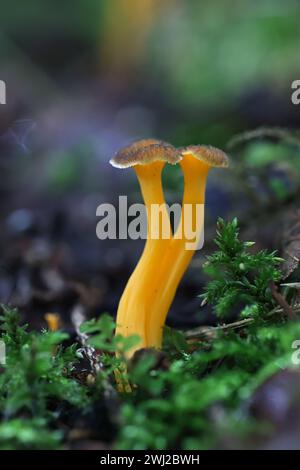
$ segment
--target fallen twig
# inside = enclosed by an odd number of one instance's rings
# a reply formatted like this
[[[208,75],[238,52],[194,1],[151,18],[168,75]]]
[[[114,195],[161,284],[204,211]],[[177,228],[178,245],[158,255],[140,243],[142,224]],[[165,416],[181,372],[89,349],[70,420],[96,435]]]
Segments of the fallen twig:
[[[189,330],[184,333],[187,340],[188,339],[194,339],[211,340],[215,339],[220,331],[239,329],[252,323],[254,318],[248,318],[243,320],[242,320],[229,324],[220,325],[215,327],[211,326],[204,326],[198,327],[194,329]]]
[[[269,285],[271,290],[272,296],[274,299],[282,309],[286,316],[291,320],[293,320],[297,319],[297,316],[294,310],[288,303],[284,297],[278,292],[278,288],[275,283],[272,280]]]
[[[74,307],[71,316],[72,322],[74,326],[77,335],[82,347],[82,350],[87,358],[90,364],[91,369],[94,376],[96,376],[104,372],[104,366],[100,360],[94,348],[88,344],[88,335],[80,330],[80,326],[86,319],[84,313],[84,307],[79,304]],[[116,391],[112,385],[110,384],[109,380],[105,379],[105,374],[103,374],[104,379],[103,382],[104,394],[106,398],[110,398],[113,396],[117,396]]]
[[[222,325],[219,325],[215,327],[211,326],[201,326],[184,332],[185,338],[188,340],[196,339],[210,341],[216,339],[220,331],[230,331],[243,328],[252,324],[256,320],[251,317],[231,323]],[[279,305],[272,310],[268,313],[267,317],[270,317],[276,314],[280,314],[284,313],[284,309]],[[293,319],[298,317],[297,316],[300,312],[300,304],[298,304],[293,306],[292,310],[294,315]]]
[[[266,138],[275,139],[285,141],[289,144],[298,147],[300,146],[300,139],[299,135],[294,134],[287,129],[276,127],[272,128],[266,127],[259,128],[241,133],[231,138],[227,145],[228,148],[231,149],[239,145],[249,141],[257,139]]]

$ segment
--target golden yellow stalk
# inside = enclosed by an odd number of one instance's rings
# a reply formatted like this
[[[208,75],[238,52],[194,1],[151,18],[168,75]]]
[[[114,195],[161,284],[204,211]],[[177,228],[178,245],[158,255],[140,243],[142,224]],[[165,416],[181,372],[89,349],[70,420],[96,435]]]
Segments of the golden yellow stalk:
[[[156,280],[149,312],[147,329],[148,333],[148,346],[157,348],[161,348],[162,335],[166,317],[177,290],[178,285],[188,266],[195,252],[195,249],[187,249],[187,244],[192,242],[195,247],[198,243],[204,228],[204,207],[206,180],[209,169],[209,166],[187,154],[180,163],[183,171],[185,187],[182,204],[182,216],[175,234],[173,238],[169,243],[158,276]],[[185,230],[188,225],[196,235],[194,241],[186,237]],[[200,212],[200,216],[195,213],[198,209]],[[186,210],[189,204],[191,211]]]
[[[158,219],[152,218],[152,208],[155,203],[162,207],[162,220],[168,224],[167,231],[171,234],[170,222],[166,209],[161,180],[161,175],[165,162],[175,164],[180,160],[180,156],[171,145],[152,139],[138,142],[120,151],[111,162],[114,166],[121,168],[134,167],[137,175],[147,211],[148,223],[148,235],[144,250],[138,264],[128,282],[120,301],[117,314],[117,324],[116,333],[127,337],[133,334],[139,335],[140,343],[129,351],[126,356],[130,357],[138,349],[148,346],[146,319],[148,308],[148,299],[154,275],[157,271],[157,267],[164,254],[169,240],[161,238],[165,229]],[[157,240],[151,236],[154,231],[157,235]]]
[[[116,334],[121,334],[124,336],[129,336],[133,334],[138,334],[141,339],[140,343],[129,352],[131,356],[136,349],[147,347],[148,343],[147,338],[146,324],[147,300],[151,291],[151,284],[157,271],[158,265],[163,256],[169,240],[161,238],[161,226],[157,227],[158,239],[151,238],[151,227],[153,231],[154,224],[160,225],[158,220],[152,220],[152,216],[151,205],[157,204],[163,207],[167,217],[168,215],[166,210],[163,192],[161,182],[161,174],[164,164],[163,162],[155,162],[147,166],[137,165],[135,169],[140,185],[147,212],[148,224],[147,230],[148,234],[144,250],[138,264],[130,278],[124,292],[126,296],[122,296],[118,309]]]
[[[137,175],[148,215],[148,236],[142,256],[128,282],[119,304],[117,315],[117,323],[116,334],[121,334],[126,337],[138,333],[141,342],[126,354],[129,359],[137,349],[144,347],[161,347],[163,325],[180,281],[186,270],[194,253],[204,229],[204,211],[206,180],[211,167],[226,167],[228,163],[228,158],[221,150],[207,146],[190,146],[181,150],[181,157],[171,145],[151,139],[136,142],[120,151],[110,162],[115,166],[121,168],[134,167]],[[172,236],[169,217],[165,203],[161,179],[162,170],[166,162],[174,164],[180,162],[184,177],[184,190],[181,220],[174,236]],[[130,390],[130,384],[123,384],[117,371],[116,377],[120,390]],[[155,217],[152,212],[154,204],[160,206],[162,219]],[[153,237],[153,230],[156,234],[156,238]]]
[[[170,242],[166,253],[163,259],[159,275],[153,288],[153,295],[149,313],[147,329],[148,333],[148,346],[157,348],[161,347],[163,329],[168,311],[174,298],[179,283],[186,270],[196,249],[188,249],[188,245],[192,242],[196,247],[204,229],[204,211],[206,180],[211,167],[224,167],[228,166],[228,158],[221,150],[208,146],[190,146],[182,150],[183,158],[180,163],[184,176],[184,192],[182,204],[182,216],[179,225],[173,238]],[[191,240],[186,236],[185,229],[189,227],[191,233],[196,233],[195,240]],[[189,204],[192,211],[185,211]],[[201,214],[197,216],[197,206]]]

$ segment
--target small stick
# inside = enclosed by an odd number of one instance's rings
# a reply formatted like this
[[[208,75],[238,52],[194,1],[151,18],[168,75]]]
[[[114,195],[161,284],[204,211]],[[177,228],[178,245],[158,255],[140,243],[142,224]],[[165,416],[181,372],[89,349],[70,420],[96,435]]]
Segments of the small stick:
[[[275,281],[271,281],[269,284],[273,298],[283,310],[287,317],[291,320],[296,320],[297,316],[294,310],[288,303],[284,297],[278,292],[278,288],[274,282]]]
[[[88,344],[88,335],[80,330],[80,326],[85,320],[84,309],[82,305],[78,304],[74,308],[71,315],[72,322],[74,326],[77,335],[82,347],[82,349],[90,363],[91,369],[95,376],[99,374],[104,371],[104,366],[100,360],[94,348]],[[116,392],[113,386],[109,382],[108,380],[103,380],[104,393],[107,399],[112,396],[116,396]]]
[[[189,330],[184,333],[187,340],[188,339],[197,339],[195,338],[210,340],[215,339],[219,331],[223,331],[237,329],[242,328],[247,325],[253,323],[253,318],[246,318],[248,319],[241,320],[230,324],[220,325],[215,327],[211,326],[204,326],[198,327],[194,329]]]
[[[247,319],[237,321],[229,324],[221,325],[215,327],[211,326],[201,326],[184,332],[185,338],[188,340],[194,339],[207,340],[213,340],[216,338],[219,331],[228,331],[242,328],[251,324],[254,322],[254,318],[245,318]],[[267,316],[270,317],[276,314],[283,313],[284,309],[279,305],[269,312]],[[292,310],[294,315],[293,320],[296,316],[296,313],[300,313],[300,304],[296,304]]]
[[[228,142],[227,147],[231,149],[250,140],[262,138],[273,138],[285,141],[290,144],[299,147],[300,145],[300,139],[298,135],[293,134],[286,129],[278,127],[274,128],[263,127],[244,132],[235,136]]]

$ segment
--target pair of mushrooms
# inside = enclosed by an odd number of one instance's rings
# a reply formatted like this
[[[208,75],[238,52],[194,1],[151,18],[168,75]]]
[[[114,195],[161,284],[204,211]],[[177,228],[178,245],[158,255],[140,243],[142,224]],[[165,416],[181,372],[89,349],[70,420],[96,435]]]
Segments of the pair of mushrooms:
[[[182,230],[183,225],[192,227],[197,239],[193,245],[199,241],[204,228],[204,207],[206,180],[211,167],[228,167],[228,158],[224,152],[214,147],[201,145],[194,145],[178,149],[167,143],[153,139],[146,139],[135,142],[131,145],[120,150],[109,162],[115,167],[122,169],[133,167],[136,173],[146,208],[147,216],[147,238],[143,252],[140,259],[125,288],[118,307],[116,333],[127,337],[134,334],[139,336],[140,342],[128,352],[128,359],[132,356],[136,350],[143,348],[161,348],[163,327],[170,307],[181,279],[187,268],[194,253],[195,249],[187,249],[187,245],[190,241]],[[166,163],[173,164],[180,164],[184,178],[184,188],[182,206],[188,205],[191,209],[188,214],[182,209],[181,214],[181,219],[176,232],[172,235],[169,216],[165,202],[161,178],[163,169]],[[171,236],[166,238],[163,233],[165,229],[160,222],[161,218],[153,217],[152,205],[159,205],[163,210],[162,219],[168,221]],[[196,219],[196,211],[200,206],[202,209],[200,217]],[[153,228],[156,236],[151,236]]]

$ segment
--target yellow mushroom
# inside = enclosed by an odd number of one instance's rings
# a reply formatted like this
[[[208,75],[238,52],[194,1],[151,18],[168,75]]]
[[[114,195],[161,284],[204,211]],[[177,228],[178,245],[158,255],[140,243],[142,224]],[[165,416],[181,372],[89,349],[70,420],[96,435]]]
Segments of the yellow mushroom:
[[[206,182],[209,170],[213,167],[228,167],[228,159],[224,151],[208,146],[190,146],[180,150],[180,155],[171,145],[151,139],[136,142],[118,152],[111,162],[115,167],[122,168],[134,167],[139,181],[148,216],[148,236],[143,253],[138,264],[128,282],[119,304],[117,316],[117,325],[116,334],[127,336],[138,334],[141,339],[140,343],[128,353],[128,358],[138,349],[145,347],[161,348],[162,330],[166,317],[180,281],[188,266],[198,244],[204,229],[204,210]],[[184,190],[181,219],[174,236],[172,236],[169,217],[165,203],[161,179],[161,172],[166,162],[173,164],[180,162],[184,177]],[[162,207],[162,219],[169,232],[169,237],[164,238],[165,227],[160,222],[159,218],[153,216],[152,209],[155,204]],[[158,235],[153,239],[153,226]],[[186,231],[188,227],[190,234]]]
[[[135,334],[139,335],[140,343],[128,352],[128,358],[138,349],[148,346],[148,331],[146,315],[149,310],[149,300],[152,294],[152,284],[157,273],[159,264],[167,249],[171,234],[170,222],[165,203],[161,180],[161,174],[165,163],[175,164],[180,161],[181,155],[174,147],[167,143],[153,139],[146,139],[137,142],[121,150],[109,161],[114,167],[123,168],[133,167],[137,175],[147,212],[147,240],[141,257],[135,269],[128,282],[120,301],[117,314],[117,321],[116,334],[120,334],[126,337]],[[152,217],[153,204],[161,207],[161,219],[164,223],[160,223],[160,219]],[[164,232],[169,232],[169,238],[164,238]],[[156,237],[151,236],[156,232]]]
[[[166,317],[176,292],[178,285],[188,266],[203,233],[204,227],[204,210],[206,182],[209,170],[213,167],[228,167],[228,158],[222,150],[209,146],[198,145],[187,147],[181,150],[183,158],[180,163],[184,177],[184,191],[182,205],[182,213],[181,220],[172,240],[168,243],[167,250],[162,260],[159,271],[153,279],[155,279],[152,289],[152,300],[149,306],[149,314],[147,317],[148,347],[160,348],[161,346],[163,327],[165,323]],[[191,228],[190,232],[195,234],[194,241],[187,236],[185,228]]]
[[[45,315],[45,319],[47,323],[49,331],[56,331],[59,329],[60,325],[60,318],[59,314],[55,313],[46,313]]]

